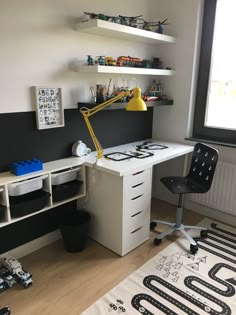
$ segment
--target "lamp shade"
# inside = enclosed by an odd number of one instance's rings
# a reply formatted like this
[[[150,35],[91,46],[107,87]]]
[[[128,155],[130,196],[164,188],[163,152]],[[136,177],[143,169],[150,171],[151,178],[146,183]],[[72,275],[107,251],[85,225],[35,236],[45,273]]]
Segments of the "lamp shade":
[[[141,97],[141,89],[137,87],[136,86],[133,90],[133,96],[131,100],[128,103],[126,107],[126,110],[131,111],[146,111],[147,109],[147,107],[145,103]]]

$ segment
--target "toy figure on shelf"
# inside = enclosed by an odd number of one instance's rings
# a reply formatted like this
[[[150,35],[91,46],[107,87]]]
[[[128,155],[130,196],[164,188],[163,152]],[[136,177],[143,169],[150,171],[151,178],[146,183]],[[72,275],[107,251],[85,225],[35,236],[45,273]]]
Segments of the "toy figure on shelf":
[[[152,30],[153,27],[152,22],[148,22],[144,20],[143,21],[143,26],[142,27],[143,29],[148,31],[152,31]]]
[[[164,30],[163,25],[168,25],[168,23],[166,23],[166,22],[168,18],[166,18],[166,19],[161,22],[162,21],[158,21],[158,27],[156,31],[157,33],[162,34],[164,33]]]
[[[114,23],[121,24],[121,20],[119,16],[113,16],[111,17],[110,17],[109,21]]]
[[[138,27],[137,22],[137,21],[141,19],[139,18],[143,16],[141,15],[132,17],[119,15],[122,26],[123,25],[129,26],[137,28]]]
[[[161,69],[162,67],[162,61],[161,63],[160,58],[156,57],[154,57],[152,63],[152,68],[155,69]]]
[[[94,62],[92,57],[90,56],[92,55],[87,55],[88,59],[87,57],[87,64],[90,65],[94,65]]]
[[[99,19],[107,21],[109,20],[110,16],[100,13],[97,14],[93,13],[85,12],[83,13],[90,16],[90,19]]]
[[[142,62],[142,67],[145,68],[152,68],[152,64],[150,60],[146,59],[145,58]]]
[[[96,56],[98,57],[97,61],[98,65],[105,65],[105,56]]]
[[[143,21],[138,24],[142,24],[142,29],[149,31],[152,31],[153,30],[153,26],[157,26],[159,24],[156,22],[149,22],[143,19],[139,19]]]
[[[142,59],[136,57],[126,56],[120,56],[117,58],[116,65],[116,66],[123,67],[123,66],[126,67],[137,67],[141,68],[142,66]]]
[[[112,57],[108,56],[106,57],[105,58],[105,65],[110,66],[116,66],[116,60],[112,58],[114,57]]]

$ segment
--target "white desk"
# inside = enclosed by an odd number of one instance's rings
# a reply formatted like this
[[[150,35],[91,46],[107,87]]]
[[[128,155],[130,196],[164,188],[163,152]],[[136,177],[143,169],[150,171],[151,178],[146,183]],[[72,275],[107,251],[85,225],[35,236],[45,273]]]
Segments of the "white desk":
[[[96,152],[92,152],[89,156],[81,157],[86,166],[87,182],[87,196],[84,206],[92,215],[90,236],[95,240],[102,244],[116,253],[122,256],[130,251],[148,239],[149,239],[149,234],[152,181],[152,166],[180,156],[185,155],[193,151],[193,147],[174,143],[166,143],[152,140],[152,142],[167,146],[168,149],[147,151],[155,155],[142,159],[132,158],[128,160],[120,161],[115,161],[103,158],[96,161]],[[110,148],[104,150],[104,154],[115,152],[123,152],[127,153],[135,151],[136,145],[139,145],[148,140],[141,141]]]

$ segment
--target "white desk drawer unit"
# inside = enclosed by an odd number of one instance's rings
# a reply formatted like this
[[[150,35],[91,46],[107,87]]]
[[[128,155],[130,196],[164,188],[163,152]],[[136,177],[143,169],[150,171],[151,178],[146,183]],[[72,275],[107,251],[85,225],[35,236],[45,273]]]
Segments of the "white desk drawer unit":
[[[124,177],[124,192],[123,233],[123,250],[125,253],[131,250],[139,245],[149,238],[150,210],[151,194],[151,190],[152,170],[153,169],[149,168],[130,175]]]
[[[92,217],[90,227],[90,237],[107,247],[121,256],[126,254],[138,246],[149,238],[151,191],[152,168],[143,169],[139,172],[132,174],[123,176],[119,176],[98,170],[94,170],[89,167],[86,169],[87,177],[87,188],[88,194],[86,198],[86,206]]]
[[[96,155],[98,154],[92,152],[89,156],[81,157],[86,166],[87,189],[88,193],[85,200],[81,203],[81,207],[86,207],[91,214],[90,237],[119,255],[123,256],[150,238],[150,215],[152,180],[152,166],[166,161],[192,152],[193,147],[174,143],[158,142],[148,139],[145,143],[151,143],[165,146],[166,150],[157,150],[153,149],[153,156],[140,159],[131,159],[119,161],[104,158],[97,160]],[[108,148],[105,153],[120,152],[133,152],[135,146],[143,144],[143,140],[134,143]]]

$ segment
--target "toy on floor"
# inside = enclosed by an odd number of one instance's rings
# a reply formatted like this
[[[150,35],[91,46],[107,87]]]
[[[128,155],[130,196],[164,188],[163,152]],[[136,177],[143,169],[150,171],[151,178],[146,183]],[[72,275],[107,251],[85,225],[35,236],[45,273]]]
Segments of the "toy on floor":
[[[32,285],[33,281],[32,279],[32,275],[24,270],[23,269],[19,261],[13,257],[9,258],[3,257],[2,260],[2,265],[6,268],[2,268],[0,272],[0,275],[7,284],[9,288],[10,287],[14,286],[17,282],[19,282],[25,287],[23,288],[27,288]],[[5,270],[5,275],[4,273]],[[8,271],[8,276],[7,274]]]
[[[4,306],[6,307],[0,309],[0,315],[10,315],[11,313],[10,308],[8,306]]]

